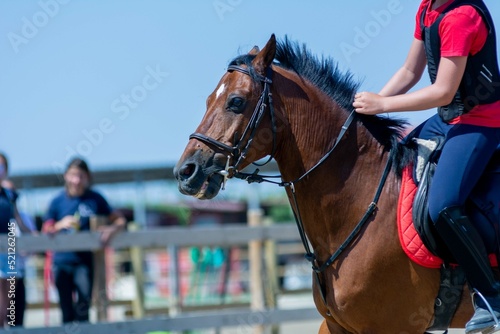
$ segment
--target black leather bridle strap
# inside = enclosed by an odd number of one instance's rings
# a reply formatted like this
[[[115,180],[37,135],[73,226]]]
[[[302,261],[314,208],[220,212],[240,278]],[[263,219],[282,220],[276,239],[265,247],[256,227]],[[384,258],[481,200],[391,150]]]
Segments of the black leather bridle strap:
[[[201,141],[222,151],[224,151],[231,154],[232,155],[237,155],[239,154],[238,149],[237,147],[233,147],[216,140],[212,139],[212,138],[202,134],[198,133],[194,133],[189,136],[189,139],[196,139]]]
[[[276,148],[276,127],[274,113],[274,109],[272,105],[272,99],[270,89],[272,70],[268,67],[266,70],[266,77],[256,74],[252,75],[264,84],[263,90],[256,105],[250,120],[243,133],[239,139],[235,138],[234,147],[200,133],[194,133],[190,135],[189,139],[196,139],[203,142],[208,145],[228,154],[228,160],[232,158],[234,162],[233,166],[228,166],[228,168],[238,172],[237,168],[246,157],[246,154],[250,147],[257,130],[264,116],[266,109],[268,109],[270,114],[273,132],[273,150],[268,160],[261,165],[268,163],[274,156]],[[230,65],[227,70],[230,72],[235,71],[251,76],[249,69],[234,65]]]
[[[236,71],[247,75],[251,77],[252,77],[252,75],[248,69],[237,65],[229,65],[227,69],[228,72]],[[269,76],[265,77],[259,74],[255,73],[254,72],[254,76],[256,76],[261,82],[270,84],[273,82],[272,81]]]

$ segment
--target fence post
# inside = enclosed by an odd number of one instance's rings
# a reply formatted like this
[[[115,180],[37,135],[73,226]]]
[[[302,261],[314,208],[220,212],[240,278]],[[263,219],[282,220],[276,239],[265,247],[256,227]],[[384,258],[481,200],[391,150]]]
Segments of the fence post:
[[[96,302],[97,316],[97,321],[106,321],[109,302],[107,291],[106,281],[106,272],[105,249],[102,248],[93,252],[94,262],[94,294]],[[91,216],[90,219],[90,224],[91,230],[96,231],[98,230],[100,226],[103,226],[107,225],[108,221],[107,217],[101,216]]]
[[[145,309],[144,302],[145,298],[144,291],[144,265],[143,260],[144,256],[143,251],[140,247],[130,247],[130,254],[132,265],[132,269],[134,274],[135,280],[135,287],[136,295],[132,302],[132,310],[134,318],[143,318],[145,313]],[[128,230],[132,232],[139,230],[138,223],[132,222],[128,224]]]
[[[181,305],[182,305],[180,289],[180,283],[179,260],[178,255],[179,251],[177,246],[173,245],[169,245],[167,248],[169,256],[169,288],[170,292],[169,315],[172,316],[178,316],[181,312]]]
[[[272,309],[277,308],[278,280],[276,244],[275,240],[266,240],[264,243],[264,255],[266,278],[265,291],[264,289],[266,306]],[[278,325],[271,325],[271,334],[278,334],[280,330]],[[273,221],[270,219],[264,219],[264,226],[269,226],[273,224]]]
[[[262,251],[262,240],[254,240],[249,242],[249,259],[250,281],[251,305],[251,309],[254,311],[265,311],[264,295],[263,280],[262,276],[263,272],[262,260],[263,256]],[[255,226],[260,226],[262,223],[262,216],[263,214],[261,209],[249,209],[247,213],[248,224],[250,227]],[[256,334],[264,334],[264,326],[261,324],[250,323],[254,326],[253,333]]]

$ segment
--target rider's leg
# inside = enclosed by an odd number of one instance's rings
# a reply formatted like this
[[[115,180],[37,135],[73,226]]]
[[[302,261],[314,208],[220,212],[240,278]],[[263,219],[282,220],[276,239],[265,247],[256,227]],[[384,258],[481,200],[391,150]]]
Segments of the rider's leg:
[[[470,286],[481,293],[486,299],[494,311],[494,315],[498,318],[500,317],[500,284],[495,279],[483,242],[481,238],[467,216],[463,214],[461,207],[450,207],[442,210],[439,218],[435,224],[436,229],[446,244],[458,264],[463,268]],[[482,299],[475,297],[476,304],[475,313],[471,320],[467,324],[466,329],[466,333],[477,333],[494,326],[496,322],[492,314],[488,310]]]
[[[490,267],[484,243],[475,226],[479,222],[473,222],[463,213],[462,208],[467,198],[478,181],[497,146],[500,138],[499,130],[495,129],[465,125],[457,125],[450,130],[430,188],[429,212],[438,232],[459,265],[464,269],[468,281],[470,285],[484,295],[494,310],[496,317],[500,316],[500,285],[496,282]],[[477,306],[474,315],[467,325],[465,333],[477,333],[492,327],[495,323],[495,318],[487,310],[483,302],[476,298]]]
[[[447,133],[453,126],[442,121],[439,115],[435,113],[435,115],[429,118],[414,129],[412,132],[416,138],[424,139],[428,140],[437,137],[446,137]]]

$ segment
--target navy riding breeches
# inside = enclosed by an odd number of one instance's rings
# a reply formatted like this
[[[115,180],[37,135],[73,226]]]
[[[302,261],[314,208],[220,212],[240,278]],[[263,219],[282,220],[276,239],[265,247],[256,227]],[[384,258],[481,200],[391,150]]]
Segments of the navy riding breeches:
[[[415,131],[415,136],[422,139],[430,139],[440,135],[445,136],[445,142],[429,191],[429,213],[433,222],[437,221],[440,212],[445,208],[455,206],[463,206],[468,197],[484,171],[490,159],[500,143],[500,128],[494,128],[462,124],[451,125],[444,122],[436,114],[417,127]]]

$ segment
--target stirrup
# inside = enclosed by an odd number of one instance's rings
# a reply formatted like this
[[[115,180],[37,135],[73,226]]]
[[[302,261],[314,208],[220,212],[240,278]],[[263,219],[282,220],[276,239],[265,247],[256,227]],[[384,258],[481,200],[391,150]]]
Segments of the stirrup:
[[[500,329],[500,323],[488,301],[486,299],[477,289],[473,288],[472,295],[471,293],[471,298],[473,302],[474,309],[476,309],[476,304],[474,301],[474,297],[476,294],[481,298],[485,305],[488,311],[492,316],[495,322],[494,326],[483,331],[482,330],[482,334],[486,334],[493,333]]]

